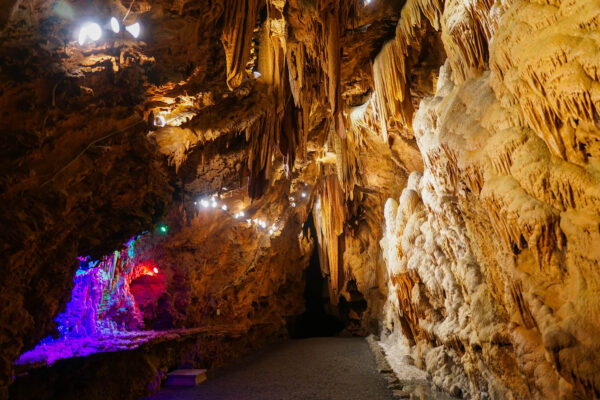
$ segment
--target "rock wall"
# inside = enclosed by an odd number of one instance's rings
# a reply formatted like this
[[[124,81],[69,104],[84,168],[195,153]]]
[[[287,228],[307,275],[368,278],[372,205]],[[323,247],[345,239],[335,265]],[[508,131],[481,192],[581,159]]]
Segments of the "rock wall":
[[[597,5],[584,1],[547,4],[519,1],[488,6],[476,3],[466,6],[447,2],[443,11],[442,38],[449,59],[440,71],[434,96],[423,99],[415,115],[413,128],[424,163],[423,172],[413,172],[398,201],[391,199],[385,205],[385,231],[381,244],[389,276],[383,339],[390,346],[399,341],[408,347],[419,364],[430,372],[435,384],[470,398],[594,398],[600,396],[599,348],[593,339],[599,328],[598,272],[595,268],[600,255],[598,155],[595,148],[600,127],[598,117],[597,44],[598,16]],[[472,27],[462,31],[461,24]]]

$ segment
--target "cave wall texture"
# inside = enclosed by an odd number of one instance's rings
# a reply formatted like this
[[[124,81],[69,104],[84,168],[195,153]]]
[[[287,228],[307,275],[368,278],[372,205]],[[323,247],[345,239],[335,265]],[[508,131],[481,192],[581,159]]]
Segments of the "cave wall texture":
[[[348,331],[355,334],[377,333],[388,351],[408,353],[437,386],[471,399],[584,399],[600,397],[600,347],[596,341],[600,325],[600,0],[108,0],[9,0],[0,4],[0,246],[0,397],[6,397],[15,376],[14,361],[46,336],[56,334],[55,317],[66,310],[81,255],[99,259],[117,250],[133,236],[167,223],[169,235],[147,234],[138,241],[139,257],[152,259],[164,276],[164,293],[145,304],[142,318],[147,329],[188,329],[210,327],[247,339],[228,354],[219,351],[229,339],[217,335],[161,360],[157,351],[144,378],[155,383],[126,393],[133,398],[155,387],[163,372],[184,362],[221,364],[240,350],[286,334],[287,321],[303,312],[304,273],[314,245],[318,250],[322,275],[326,278],[330,313],[344,313]],[[124,24],[141,23],[140,38],[106,29],[98,42],[76,43],[79,25],[88,20],[107,22],[113,14]],[[202,211],[198,199],[217,194],[230,211]],[[240,211],[278,226],[274,235],[232,214]],[[304,225],[313,217],[316,238]]]

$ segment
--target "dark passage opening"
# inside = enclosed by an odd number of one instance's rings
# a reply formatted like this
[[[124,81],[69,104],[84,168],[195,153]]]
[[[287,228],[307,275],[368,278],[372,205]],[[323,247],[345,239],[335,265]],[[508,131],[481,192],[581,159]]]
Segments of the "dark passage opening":
[[[333,315],[326,313],[325,308],[325,304],[329,302],[329,294],[326,279],[322,277],[317,245],[315,244],[309,265],[304,272],[306,284],[304,294],[306,305],[305,313],[290,321],[288,325],[288,329],[292,338],[322,337],[338,335],[344,327],[344,323],[340,319]],[[308,217],[305,227],[305,235],[309,232],[312,238],[316,238],[316,233],[312,213]]]

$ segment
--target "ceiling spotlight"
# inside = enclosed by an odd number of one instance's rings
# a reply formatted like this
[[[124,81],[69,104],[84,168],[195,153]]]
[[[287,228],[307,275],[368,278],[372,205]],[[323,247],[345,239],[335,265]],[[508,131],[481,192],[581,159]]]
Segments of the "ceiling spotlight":
[[[209,202],[207,200],[203,199],[202,201],[201,199],[201,204],[204,208],[208,208],[209,204]]]
[[[217,202],[213,200],[211,203],[212,208],[216,208],[218,204],[217,203]]]
[[[307,196],[306,192],[302,192],[301,195],[302,198],[305,198]]]
[[[296,203],[294,202],[292,202],[291,205],[291,207],[295,208],[296,207]]]
[[[222,210],[227,211],[228,208],[227,205],[223,205],[221,208]]]
[[[79,33],[78,38],[78,42],[80,46],[84,45],[85,42],[87,38],[87,30],[83,27],[81,27]]]
[[[134,38],[138,38],[138,37],[140,33],[140,24],[137,22],[133,24],[125,27],[125,28]]]
[[[120,31],[120,26],[118,21],[115,17],[111,17],[110,21],[110,25],[111,29],[114,33],[119,33]]]
[[[154,121],[154,125],[158,127],[164,127],[166,124],[166,120],[164,116],[163,115],[159,115],[155,117]]]
[[[88,23],[84,23],[80,29],[78,37],[78,42],[80,45],[84,45],[89,37],[92,41],[96,41],[100,39],[102,35],[102,29],[97,23],[89,22]]]

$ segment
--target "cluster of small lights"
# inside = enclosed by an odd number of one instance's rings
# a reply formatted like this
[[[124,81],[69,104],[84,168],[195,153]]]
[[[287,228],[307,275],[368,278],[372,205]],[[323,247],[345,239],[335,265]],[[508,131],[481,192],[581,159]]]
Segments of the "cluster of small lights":
[[[257,220],[256,218],[251,220],[253,222],[257,225],[264,229],[265,229],[267,225],[265,221],[258,219]],[[250,220],[246,220],[249,221],[251,221]]]
[[[243,210],[230,215],[228,211],[228,206],[225,204],[220,204],[216,195],[203,198],[193,203],[201,209],[219,208],[231,216],[236,219],[244,219],[249,226],[253,224],[263,229],[267,229],[268,224],[266,221],[256,218],[245,218],[246,214]],[[290,207],[294,208],[297,206],[295,197],[289,196]],[[274,224],[269,228],[268,233],[272,236],[277,230],[277,226]],[[305,190],[300,193],[301,198],[305,198],[308,196]],[[227,190],[225,187],[223,190]]]
[[[103,29],[97,22],[86,22],[80,26],[78,37],[78,43],[82,46],[88,42],[88,39],[95,42],[101,39],[103,34]],[[141,25],[137,22],[130,25],[125,26],[125,30],[135,38],[138,38],[141,30]],[[121,31],[121,26],[119,22],[115,17],[112,17],[106,27],[116,34]]]

